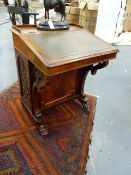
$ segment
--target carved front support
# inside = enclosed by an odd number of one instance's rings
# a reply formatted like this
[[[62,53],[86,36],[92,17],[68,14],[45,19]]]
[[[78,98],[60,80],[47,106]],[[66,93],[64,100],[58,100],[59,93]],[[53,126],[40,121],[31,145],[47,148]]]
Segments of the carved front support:
[[[93,66],[92,66],[90,70],[92,75],[95,75],[96,74],[98,69],[101,69],[105,67],[109,64],[109,61],[103,61],[105,62],[101,62]]]
[[[39,122],[39,130],[41,134],[42,135],[46,135],[48,134],[48,130],[43,123],[43,120],[41,118],[42,114],[41,101],[42,103],[41,94],[44,90],[46,85],[47,79],[47,77],[41,72],[36,68],[34,66],[33,71],[33,76],[34,80],[32,88],[32,97],[33,107],[34,119],[38,124]]]
[[[79,99],[83,106],[83,108],[85,112],[89,112],[90,111],[89,107],[87,103],[87,97],[84,93],[84,88],[85,82],[87,75],[89,72],[90,70],[91,72],[91,74],[94,75],[96,74],[98,69],[101,69],[105,67],[109,64],[109,61],[103,61],[105,62],[101,62],[95,65],[91,65],[87,67],[83,68],[82,67],[79,71],[79,80],[78,91],[79,95],[78,99]]]
[[[87,75],[88,74],[90,69],[89,68],[90,66],[87,67],[79,69],[78,76],[77,92],[78,90],[77,94],[79,94],[79,97],[78,98],[80,102],[81,102],[83,106],[83,109],[86,113],[88,111],[87,100],[87,98],[85,94],[84,93],[84,86]]]

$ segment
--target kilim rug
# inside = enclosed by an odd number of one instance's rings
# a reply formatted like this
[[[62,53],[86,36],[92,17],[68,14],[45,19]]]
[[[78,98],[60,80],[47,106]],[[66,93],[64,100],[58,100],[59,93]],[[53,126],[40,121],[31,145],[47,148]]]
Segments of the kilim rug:
[[[0,94],[0,175],[83,175],[85,171],[86,164],[90,139],[90,134],[92,129],[95,110],[96,98],[92,96],[88,96],[88,105],[90,105],[90,114],[85,114],[82,109],[82,105],[76,100],[72,100],[49,110],[45,113],[44,120],[45,124],[49,129],[49,134],[45,136],[40,136],[37,126],[30,115],[25,109],[22,105],[19,96],[19,87],[17,83],[15,84]]]

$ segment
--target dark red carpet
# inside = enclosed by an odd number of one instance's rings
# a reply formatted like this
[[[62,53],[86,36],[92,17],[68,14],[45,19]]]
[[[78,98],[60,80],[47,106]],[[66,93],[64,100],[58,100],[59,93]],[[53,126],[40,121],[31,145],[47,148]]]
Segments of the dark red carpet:
[[[81,104],[76,100],[73,100],[65,103],[46,112],[44,117],[44,121],[49,129],[49,134],[46,136],[41,136],[37,130],[37,126],[30,115],[26,111],[22,105],[19,96],[19,88],[17,82],[15,84],[0,94],[0,175],[7,175],[5,174],[14,175],[84,175],[85,169],[88,153],[88,149],[90,141],[90,134],[93,126],[94,112],[95,114],[96,97],[88,96],[88,104],[90,107],[90,114],[84,114]]]

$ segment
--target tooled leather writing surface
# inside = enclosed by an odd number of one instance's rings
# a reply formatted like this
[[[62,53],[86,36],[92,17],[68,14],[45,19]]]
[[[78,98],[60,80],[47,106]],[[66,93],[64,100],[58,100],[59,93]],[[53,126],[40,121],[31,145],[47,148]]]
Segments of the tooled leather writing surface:
[[[38,32],[38,34],[34,33],[29,33],[25,34],[30,41],[33,41],[30,43],[35,43],[40,50],[45,53],[45,56],[43,56],[42,61],[48,62],[48,65],[52,67],[54,65],[60,65],[66,63],[68,63],[68,61],[76,61],[79,59],[83,60],[82,59],[89,56],[95,57],[93,56],[97,55],[106,54],[106,52],[111,52],[116,49],[110,45],[104,42],[96,37],[90,33],[82,29],[78,29],[78,30],[55,31],[47,32]]]

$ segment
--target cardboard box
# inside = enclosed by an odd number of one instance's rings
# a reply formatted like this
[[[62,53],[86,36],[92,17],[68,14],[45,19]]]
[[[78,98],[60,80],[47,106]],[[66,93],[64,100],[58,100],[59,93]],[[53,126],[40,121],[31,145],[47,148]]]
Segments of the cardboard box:
[[[97,16],[98,10],[98,4],[97,6],[95,5],[99,3],[88,2],[84,0],[82,0],[80,3],[79,7],[66,6],[66,21],[69,23],[79,24],[79,25],[92,32],[96,31],[95,30]]]
[[[96,25],[96,19],[91,18],[87,17],[80,16],[79,21],[79,25],[91,32],[94,33]]]
[[[127,13],[131,12],[131,0],[127,0],[126,7],[125,8],[125,12],[129,12]]]
[[[65,12],[66,14],[79,15],[80,13],[80,8],[79,7],[67,6],[66,5]]]
[[[80,9],[88,8],[86,9],[90,10],[94,10],[98,11],[99,3],[89,2],[91,1],[87,2],[86,0],[81,0],[79,4]]]
[[[82,11],[87,5],[87,2],[85,0],[82,0],[81,2],[80,0],[79,7]]]
[[[94,33],[96,25],[97,18],[98,8],[95,7],[97,6],[93,5],[97,3],[87,2],[83,0],[80,2],[80,12],[79,25],[93,33]]]
[[[123,14],[123,17],[127,18],[125,17],[130,17],[131,19],[131,13],[124,12],[126,13]]]
[[[126,32],[131,32],[131,0],[127,0],[125,8],[125,13],[123,15],[123,31]]]
[[[44,7],[43,2],[39,1],[35,1],[37,0],[33,1],[28,1],[29,5],[29,11],[32,12],[38,12],[39,10],[43,10]],[[44,17],[44,14],[43,15]]]
[[[66,21],[69,23],[77,24],[78,25],[79,24],[79,20],[80,8],[78,7],[66,6],[65,13],[66,11]]]
[[[97,19],[98,11],[91,11],[91,17]]]
[[[79,25],[85,28],[86,28],[90,26],[91,19],[87,17],[84,17],[80,16],[79,21]]]
[[[92,33],[96,32],[95,31],[95,27],[97,26],[91,26],[93,27],[89,27],[86,29]]]
[[[127,0],[126,5],[131,5],[131,0]]]
[[[131,11],[131,4],[129,5],[127,5],[125,9],[126,12],[130,13]]]
[[[92,13],[92,11],[91,11],[86,8],[85,9],[81,9],[80,12],[80,16],[87,17],[91,17]]]
[[[90,27],[95,26],[96,26],[96,19],[91,18],[90,23]]]
[[[75,15],[79,15],[80,13],[80,8],[78,7],[71,7],[70,10],[70,14]]]
[[[123,27],[123,31],[127,32],[131,32],[131,16],[129,16],[124,19]]]
[[[124,17],[123,24],[123,31],[126,32],[131,32],[131,0],[128,0],[126,5],[125,12],[123,16]]]
[[[92,3],[90,4],[95,4],[97,3],[87,2],[83,0],[80,2],[79,8],[80,6],[80,16],[89,17],[97,18],[97,14],[98,12],[98,8],[94,7],[96,8],[90,7],[90,10],[88,4]],[[91,10],[93,9],[97,9],[97,10]]]
[[[75,7],[78,7],[79,5],[79,4],[78,0],[71,0],[71,5]]]
[[[98,3],[90,2],[86,3],[88,4],[88,9],[91,10],[97,10],[98,12]]]
[[[131,32],[131,23],[130,25],[128,24],[126,25],[124,25],[123,30],[123,32]]]
[[[66,6],[65,11],[66,14],[69,14],[70,12],[70,10],[71,6]]]

